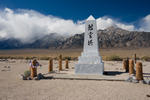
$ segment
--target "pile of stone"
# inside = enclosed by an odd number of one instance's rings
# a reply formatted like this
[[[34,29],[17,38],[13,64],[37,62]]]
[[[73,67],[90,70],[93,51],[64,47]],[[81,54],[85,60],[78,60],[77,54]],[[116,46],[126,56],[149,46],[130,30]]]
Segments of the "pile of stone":
[[[22,74],[21,73],[22,79],[23,80],[38,80],[45,79],[45,76],[41,73],[39,73],[36,77],[32,78],[31,76],[26,76]]]
[[[150,79],[141,80],[137,80],[135,76],[134,75],[130,75],[127,79],[126,82],[137,83],[141,83],[150,85]]]

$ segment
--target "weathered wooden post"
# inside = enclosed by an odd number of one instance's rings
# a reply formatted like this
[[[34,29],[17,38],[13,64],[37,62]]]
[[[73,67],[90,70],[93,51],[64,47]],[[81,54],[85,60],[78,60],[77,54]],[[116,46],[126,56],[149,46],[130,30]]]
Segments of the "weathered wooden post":
[[[126,69],[126,60],[124,58],[123,63],[123,69],[127,70]]]
[[[126,72],[129,72],[129,58],[127,58],[126,63],[127,61],[127,65]]]
[[[37,68],[31,68],[31,77],[33,78],[37,76]]]
[[[69,69],[69,63],[68,59],[66,59],[65,64],[65,68],[68,69]]]
[[[142,63],[141,62],[137,62],[136,65],[136,79],[139,80],[143,80],[143,76]]]
[[[51,58],[49,59],[49,63],[48,72],[54,71],[53,70],[53,59]]]
[[[59,71],[63,70],[62,69],[62,55],[60,55],[59,58]]]
[[[37,76],[37,69],[36,65],[37,61],[35,60],[33,60],[31,68],[31,77],[33,78]]]
[[[32,72],[30,74],[31,78],[34,78],[34,69],[31,67],[30,71]]]
[[[134,55],[134,61],[136,65],[136,52]]]
[[[127,57],[126,61],[124,58],[123,63],[123,70],[124,68],[126,73],[127,72],[129,71],[129,61]]]
[[[129,72],[130,76],[132,74],[134,74],[134,62],[131,58],[129,61]]]

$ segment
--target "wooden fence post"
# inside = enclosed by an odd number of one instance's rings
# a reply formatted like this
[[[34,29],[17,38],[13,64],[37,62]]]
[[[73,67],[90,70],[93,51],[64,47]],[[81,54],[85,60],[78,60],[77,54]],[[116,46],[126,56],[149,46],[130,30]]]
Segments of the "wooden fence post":
[[[68,69],[69,69],[69,62],[67,58],[65,62],[67,62],[65,64],[65,68]]]
[[[134,62],[131,58],[129,61],[129,72],[130,76],[132,74],[134,74]]]
[[[32,68],[31,66],[31,78],[33,78],[37,76],[37,68]]]
[[[125,60],[123,60],[123,70],[124,68],[126,73],[127,72],[129,71],[129,60],[127,59]]]
[[[136,79],[139,80],[143,80],[143,76],[142,63],[141,62],[137,62],[136,65]]]
[[[62,69],[62,55],[60,55],[59,58],[59,71],[63,70]]]
[[[134,55],[134,61],[136,65],[136,52]]]
[[[54,71],[53,70],[53,59],[51,57],[49,61],[49,65],[48,72]]]
[[[35,67],[31,67],[31,76],[30,74],[31,78],[33,78],[37,76],[37,68]],[[32,63],[33,66],[36,66],[37,61],[35,60],[33,60]]]

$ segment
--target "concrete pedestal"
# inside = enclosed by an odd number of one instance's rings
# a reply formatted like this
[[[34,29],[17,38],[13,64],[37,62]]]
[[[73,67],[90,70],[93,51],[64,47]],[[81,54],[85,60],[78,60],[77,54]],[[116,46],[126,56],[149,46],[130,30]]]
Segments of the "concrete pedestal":
[[[104,69],[104,63],[100,63],[102,64],[76,64],[75,67],[75,73],[78,74],[91,74],[95,75],[96,74],[103,75]]]

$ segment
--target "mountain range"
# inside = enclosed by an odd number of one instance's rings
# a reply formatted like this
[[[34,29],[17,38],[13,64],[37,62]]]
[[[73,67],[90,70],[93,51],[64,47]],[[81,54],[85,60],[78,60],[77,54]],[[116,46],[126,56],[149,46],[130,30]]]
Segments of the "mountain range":
[[[97,31],[98,35],[98,40],[100,49],[101,48],[143,48],[150,47],[150,32],[131,31],[123,30],[123,29],[112,26],[106,29]],[[77,48],[81,48],[83,47],[84,37],[84,33],[78,34],[76,34],[72,36],[68,37],[61,35],[60,35],[56,33],[51,33],[51,34],[44,36],[38,39],[31,43],[23,43],[18,39],[11,38],[7,39],[0,38],[0,49],[18,49],[31,48],[48,49],[64,49]]]

